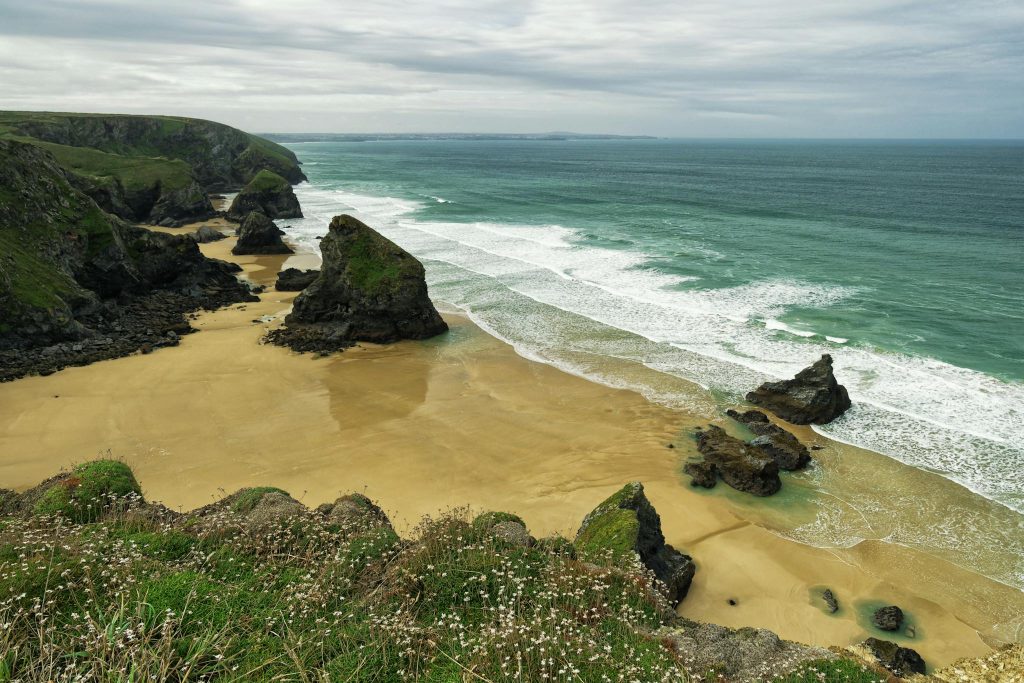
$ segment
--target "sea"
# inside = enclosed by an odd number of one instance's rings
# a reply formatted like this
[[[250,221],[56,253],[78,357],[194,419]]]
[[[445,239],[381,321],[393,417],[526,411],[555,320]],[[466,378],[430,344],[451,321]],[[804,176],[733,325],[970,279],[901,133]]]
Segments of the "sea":
[[[713,418],[763,381],[791,376],[826,352],[833,355],[837,377],[848,389],[855,406],[841,418],[816,430],[828,438],[870,450],[957,483],[990,503],[1001,529],[988,541],[1024,550],[1024,141],[980,141],[520,140],[413,139],[290,143],[310,181],[295,187],[306,218],[278,222],[298,245],[315,250],[333,215],[351,212],[419,258],[425,266],[432,297],[444,307],[460,310],[525,356],[605,384],[639,391],[653,401]],[[1006,564],[999,579],[1024,588],[1024,565]],[[681,381],[703,388],[704,400],[680,389]]]

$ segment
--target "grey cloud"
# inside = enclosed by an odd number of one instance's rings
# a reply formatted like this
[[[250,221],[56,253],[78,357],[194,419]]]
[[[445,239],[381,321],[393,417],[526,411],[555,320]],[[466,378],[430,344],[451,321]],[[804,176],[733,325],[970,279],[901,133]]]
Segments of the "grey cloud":
[[[695,0],[687,3],[604,0],[537,0],[522,3],[451,0],[427,5],[384,0],[373,4],[324,0],[160,3],[111,0],[0,0],[0,106],[163,111],[213,117],[264,129],[373,130],[385,125],[397,130],[538,130],[565,129],[674,135],[953,135],[1024,136],[1024,10],[1013,3],[983,0],[973,2],[865,0],[828,3]]]

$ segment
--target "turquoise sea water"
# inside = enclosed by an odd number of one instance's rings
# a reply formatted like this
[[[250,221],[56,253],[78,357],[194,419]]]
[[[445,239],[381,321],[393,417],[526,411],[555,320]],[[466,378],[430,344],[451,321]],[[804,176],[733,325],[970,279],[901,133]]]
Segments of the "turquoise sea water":
[[[433,297],[467,312],[486,329],[512,343],[521,353],[609,384],[634,388],[655,400],[713,414],[716,407],[673,393],[672,386],[616,372],[614,360],[642,363],[668,378],[682,377],[709,389],[720,402],[731,402],[764,379],[790,376],[825,351],[834,355],[837,373],[852,395],[856,408],[820,431],[950,478],[1020,513],[1024,508],[1024,143],[948,142],[444,141],[294,143],[310,182],[297,188],[307,219],[287,222],[291,236],[313,248],[334,214],[352,211],[426,262]]]

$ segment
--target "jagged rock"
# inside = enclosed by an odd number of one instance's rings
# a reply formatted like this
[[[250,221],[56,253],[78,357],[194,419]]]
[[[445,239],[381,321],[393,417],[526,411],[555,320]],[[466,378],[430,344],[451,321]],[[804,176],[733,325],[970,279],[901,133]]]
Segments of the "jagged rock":
[[[882,666],[897,676],[904,677],[914,673],[924,674],[926,669],[925,661],[915,650],[902,647],[892,642],[871,637],[863,642],[863,646],[869,650]]]
[[[183,187],[171,190],[161,187],[159,196],[149,211],[147,216],[142,219],[146,222],[157,225],[175,227],[189,223],[214,217],[216,213],[208,196],[201,186],[196,181],[192,181]]]
[[[634,552],[641,560],[667,588],[667,598],[676,606],[686,595],[692,582],[696,567],[691,557],[681,553],[666,543],[661,527],[660,517],[645,495],[641,482],[631,482],[603,502],[585,517],[574,542],[581,556],[599,556],[610,552],[614,558],[621,558]]]
[[[226,237],[222,232],[210,226],[203,225],[194,232],[189,235],[192,239],[198,243],[208,243],[225,239]]]
[[[294,268],[288,268],[279,272],[277,280],[275,284],[275,289],[279,291],[302,291],[312,283],[319,275],[320,271],[315,269],[307,270],[301,270]]]
[[[825,353],[818,361],[798,373],[794,379],[766,383],[746,395],[746,401],[770,410],[783,419],[794,424],[825,424],[844,413],[851,405],[847,390],[837,382],[833,373],[831,356]]]
[[[293,250],[284,243],[281,238],[282,233],[269,217],[259,212],[255,211],[249,214],[240,227],[238,241],[232,249],[233,254],[240,255],[293,254]]]
[[[268,170],[262,170],[237,194],[225,216],[230,220],[241,222],[252,212],[262,212],[272,219],[281,218],[302,218],[302,213],[299,203],[289,182],[284,178]]]
[[[875,611],[873,615],[873,622],[879,629],[887,631],[896,631],[900,629],[903,623],[904,615],[901,609],[897,606],[885,606]]]
[[[722,479],[729,485],[738,490],[760,496],[768,496],[777,492],[781,487],[778,463],[760,448],[746,444],[742,441],[731,436],[719,427],[713,425],[697,433],[697,446],[705,461],[714,465]]]
[[[825,589],[822,594],[822,597],[830,613],[834,614],[838,611],[839,607],[838,601],[831,589]]]
[[[783,640],[771,631],[751,628],[733,629],[717,625],[679,619],[677,624],[657,631],[658,638],[670,642],[673,649],[687,665],[688,670],[699,673],[701,681],[708,672],[715,672],[708,680],[726,680],[732,683],[757,683],[768,680],[780,680],[806,662],[837,659],[837,654],[829,650]]]
[[[994,652],[979,658],[963,658],[939,670],[933,672],[928,680],[937,683],[1019,683],[1024,680],[1024,644],[1010,644],[999,648]]]
[[[355,218],[344,215],[333,218],[328,235],[321,242],[323,264],[319,276],[296,297],[292,311],[285,319],[286,329],[271,331],[268,340],[295,350],[329,352],[344,348],[357,341],[389,343],[404,339],[425,339],[447,331],[447,326],[429,299],[423,266],[414,257]]]
[[[692,477],[691,481],[691,485],[706,488],[713,488],[717,482],[718,472],[716,467],[713,463],[706,461],[691,461],[684,464],[684,472]]]
[[[767,416],[759,411],[747,411],[740,413],[734,410],[728,410],[726,415],[744,424],[757,436],[749,442],[749,445],[759,448],[776,461],[780,469],[788,471],[793,471],[805,468],[811,460],[809,451],[794,435],[782,428],[770,422]]]

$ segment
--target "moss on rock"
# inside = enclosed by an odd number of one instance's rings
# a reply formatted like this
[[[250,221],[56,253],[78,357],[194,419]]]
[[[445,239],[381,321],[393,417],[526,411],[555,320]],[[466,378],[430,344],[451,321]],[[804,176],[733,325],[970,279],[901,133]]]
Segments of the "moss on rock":
[[[120,499],[133,494],[141,496],[141,489],[131,470],[125,463],[112,460],[97,460],[78,465],[69,475],[55,482],[34,505],[34,513],[41,515],[62,515],[80,524],[97,519]]]
[[[243,489],[234,494],[231,504],[232,511],[239,514],[245,514],[252,511],[259,503],[265,494],[271,493],[275,493],[290,497],[289,493],[279,488],[273,487],[254,487]]]

